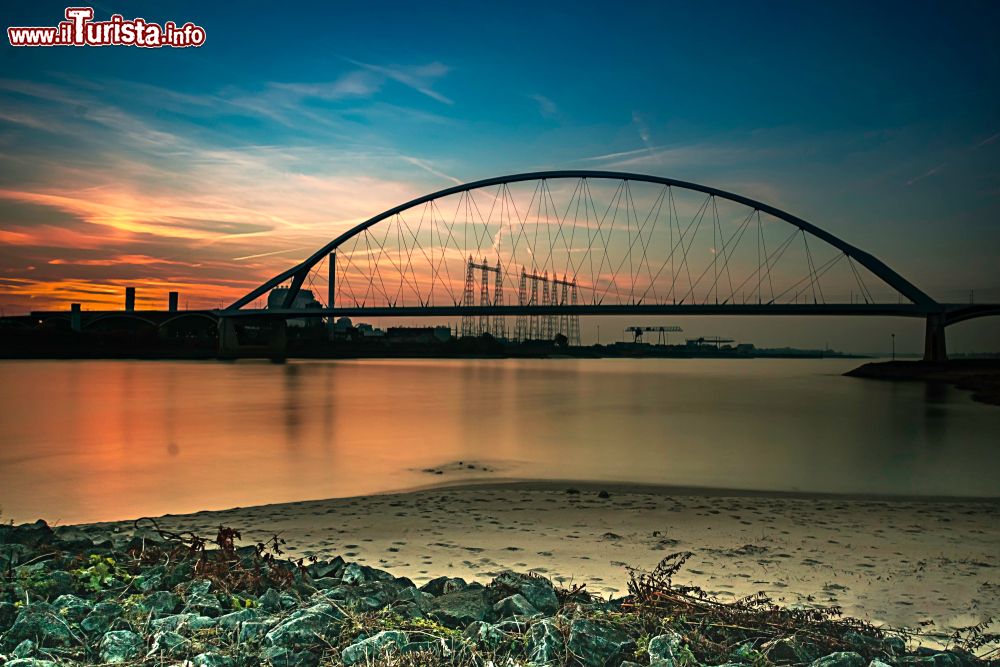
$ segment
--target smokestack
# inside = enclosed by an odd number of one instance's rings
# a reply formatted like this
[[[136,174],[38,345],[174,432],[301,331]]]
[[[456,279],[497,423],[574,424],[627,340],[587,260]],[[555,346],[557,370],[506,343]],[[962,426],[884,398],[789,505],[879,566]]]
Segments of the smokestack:
[[[168,293],[168,310],[171,312],[176,312],[178,309],[178,305],[179,293],[176,291],[172,291]]]
[[[125,311],[135,311],[135,287],[126,287],[125,304]]]

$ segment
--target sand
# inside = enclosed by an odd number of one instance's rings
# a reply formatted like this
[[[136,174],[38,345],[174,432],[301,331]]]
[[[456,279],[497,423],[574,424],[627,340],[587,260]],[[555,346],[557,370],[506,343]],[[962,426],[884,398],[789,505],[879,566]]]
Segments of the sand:
[[[845,613],[878,623],[939,633],[1000,616],[1000,524],[1000,502],[992,500],[891,499],[783,495],[567,482],[521,482],[427,489],[406,493],[302,502],[164,517],[162,526],[211,534],[221,524],[243,529],[244,543],[280,534],[292,555],[344,558],[376,566],[421,583],[441,574],[486,582],[502,569],[538,572],[566,586],[580,584],[604,597],[625,595],[629,566],[650,568],[672,551],[691,551],[693,555],[679,579],[727,599],[764,591],[785,605],[840,605]]]

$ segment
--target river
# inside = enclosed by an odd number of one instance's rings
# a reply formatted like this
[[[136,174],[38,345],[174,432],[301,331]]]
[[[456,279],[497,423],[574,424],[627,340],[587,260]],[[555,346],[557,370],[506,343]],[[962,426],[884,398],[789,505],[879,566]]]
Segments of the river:
[[[1000,409],[972,402],[968,393],[942,386],[842,378],[857,360],[551,359],[547,360],[398,360],[257,362],[99,361],[2,361],[0,369],[0,520],[74,523],[400,490],[438,483],[506,479],[600,480],[739,489],[862,494],[1000,496]]]

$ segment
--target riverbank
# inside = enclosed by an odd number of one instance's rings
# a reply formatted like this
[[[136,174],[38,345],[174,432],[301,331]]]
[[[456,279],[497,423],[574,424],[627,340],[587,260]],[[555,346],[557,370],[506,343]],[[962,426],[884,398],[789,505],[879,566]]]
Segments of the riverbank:
[[[844,616],[837,607],[780,605],[764,594],[731,603],[674,581],[691,554],[668,554],[654,569],[630,573],[629,595],[605,600],[576,586],[563,586],[543,576],[504,570],[485,584],[443,574],[418,587],[411,579],[337,556],[302,560],[287,556],[278,537],[247,545],[236,528],[220,527],[208,534],[176,533],[149,519],[124,530],[53,529],[43,522],[0,528],[0,663],[8,667],[48,667],[102,664],[203,667],[429,666],[478,667],[485,665],[566,665],[588,667],[737,665],[742,666],[882,667],[987,667],[998,642],[974,629],[958,633],[943,648],[926,645],[926,637]]]
[[[876,623],[946,633],[1000,615],[995,575],[1000,551],[1000,503],[995,500],[892,499],[733,492],[632,485],[520,482],[427,489],[415,492],[262,506],[160,518],[160,525],[168,530],[213,533],[221,525],[240,527],[245,540],[255,543],[278,533],[288,553],[296,557],[342,558],[392,571],[421,585],[441,575],[486,583],[506,569],[539,574],[566,588],[585,585],[586,590],[605,598],[625,595],[629,566],[650,569],[671,552],[689,551],[693,554],[677,581],[698,586],[726,601],[764,591],[784,606],[838,605],[848,614]],[[131,522],[80,526],[87,535],[130,530]]]
[[[920,360],[908,360],[867,363],[846,373],[847,376],[873,379],[899,381],[918,381],[949,384],[963,390],[971,391],[973,400],[983,403],[1000,406],[1000,359],[958,359],[940,363],[927,362]]]

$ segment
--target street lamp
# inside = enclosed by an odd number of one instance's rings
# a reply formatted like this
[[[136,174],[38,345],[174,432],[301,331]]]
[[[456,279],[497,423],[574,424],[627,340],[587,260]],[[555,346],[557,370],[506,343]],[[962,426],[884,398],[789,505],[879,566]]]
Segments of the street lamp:
[[[892,354],[892,361],[895,361],[895,334],[893,333],[891,334]]]

